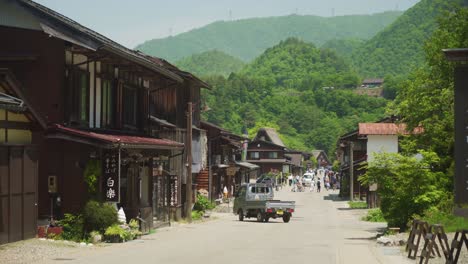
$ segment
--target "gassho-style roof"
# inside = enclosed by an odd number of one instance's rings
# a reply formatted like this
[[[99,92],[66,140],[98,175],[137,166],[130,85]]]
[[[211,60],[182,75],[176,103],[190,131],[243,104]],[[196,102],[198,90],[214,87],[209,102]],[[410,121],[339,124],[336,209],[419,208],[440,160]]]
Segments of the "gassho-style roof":
[[[139,149],[183,149],[184,144],[170,140],[147,137],[134,136],[98,133],[95,132],[68,127],[58,124],[54,124],[49,126],[46,132],[46,137],[53,139],[62,139],[92,145],[97,145],[104,148],[108,148]]]
[[[359,123],[359,127],[358,132],[359,135],[407,135],[412,134],[406,130],[406,124],[384,123]],[[422,128],[417,128],[412,132],[416,134],[417,134],[422,132]]]
[[[262,136],[262,134],[265,134],[267,138],[264,139],[264,141],[269,141],[275,144],[280,146],[285,147],[285,145],[280,138],[278,134],[274,128],[260,128],[254,140],[260,140],[260,139]]]
[[[108,38],[51,9],[30,0],[17,0],[16,2],[27,10],[38,19],[40,28],[48,35],[57,38],[70,42],[88,49],[94,51],[102,50],[124,58],[152,71],[159,73],[169,78],[179,82],[183,82],[183,78],[169,69],[166,68],[138,52],[127,48]]]

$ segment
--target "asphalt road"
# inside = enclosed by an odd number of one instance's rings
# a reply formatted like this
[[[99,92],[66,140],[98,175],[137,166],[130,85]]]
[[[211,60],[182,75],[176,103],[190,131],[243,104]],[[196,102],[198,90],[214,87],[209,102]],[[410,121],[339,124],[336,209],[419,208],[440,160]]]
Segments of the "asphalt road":
[[[394,254],[387,249],[376,246],[374,239],[378,229],[383,227],[383,224],[361,222],[355,210],[348,210],[346,202],[333,201],[331,193],[325,191],[321,193],[309,192],[294,193],[285,189],[277,193],[276,198],[296,201],[296,211],[289,223],[283,223],[282,219],[272,219],[267,223],[258,223],[253,218],[240,222],[234,214],[216,214],[218,219],[201,223],[189,224],[179,224],[173,227],[161,229],[154,234],[145,236],[140,240],[110,246],[90,251],[78,252],[54,260],[53,263],[98,263],[102,264],[133,263],[161,263],[176,264],[199,263],[215,264],[240,263],[279,263],[283,264],[304,263],[357,263],[361,264],[390,263],[408,263],[398,254]]]

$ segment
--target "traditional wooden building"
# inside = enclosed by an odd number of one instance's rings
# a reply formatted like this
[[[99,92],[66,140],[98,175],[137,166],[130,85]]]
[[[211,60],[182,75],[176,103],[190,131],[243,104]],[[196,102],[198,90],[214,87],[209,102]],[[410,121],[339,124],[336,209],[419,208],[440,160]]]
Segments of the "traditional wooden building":
[[[319,167],[323,167],[325,168],[331,165],[331,163],[325,151],[323,150],[313,150],[312,153],[312,155],[317,163],[318,168]]]
[[[234,194],[241,184],[247,183],[252,179],[256,178],[259,166],[242,160],[242,155],[244,144],[248,139],[242,136],[237,135],[211,123],[202,121],[201,125],[203,129],[207,131],[208,141],[208,147],[209,171],[208,175],[199,175],[198,180],[198,188],[206,187],[209,192],[210,197],[214,199],[218,198],[222,195],[224,186],[226,186],[230,194]]]
[[[180,216],[185,164],[184,146],[187,123],[188,102],[194,102],[193,119],[195,148],[201,154],[203,143],[203,132],[200,128],[200,87],[207,86],[195,77],[157,59],[126,48],[62,15],[34,2],[27,0],[0,0],[0,35],[5,36],[0,43],[0,210],[0,244],[31,237],[35,234],[37,218],[59,217],[63,213],[80,211],[91,196],[98,196],[105,201],[114,202],[125,209],[128,219],[139,216],[146,224],[144,228],[150,228],[154,217],[158,218],[164,210],[166,218],[170,211]],[[95,190],[89,186],[91,171],[99,175]],[[204,162],[195,160],[200,168]],[[12,211],[8,208],[23,208]]]
[[[376,191],[378,187],[376,184],[369,186],[363,186],[358,182],[358,178],[366,172],[364,165],[368,162],[373,161],[375,153],[399,153],[399,140],[400,136],[410,134],[406,129],[405,124],[396,124],[392,118],[387,118],[375,123],[358,123],[358,129],[342,136],[338,143],[337,157],[341,165],[341,181],[342,179],[340,194],[343,196],[350,196],[349,187],[351,168],[351,162],[353,162],[353,197],[365,197],[370,208],[377,207],[379,203]],[[413,133],[419,133],[423,130],[417,129]]]

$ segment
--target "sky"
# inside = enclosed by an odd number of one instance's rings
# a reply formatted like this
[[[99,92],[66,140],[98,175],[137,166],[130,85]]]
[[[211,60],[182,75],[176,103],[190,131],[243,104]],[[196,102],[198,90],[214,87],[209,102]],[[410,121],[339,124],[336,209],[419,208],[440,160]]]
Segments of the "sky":
[[[281,16],[293,14],[303,15],[336,16],[355,14],[369,14],[392,10],[406,10],[420,0],[233,0],[140,0],[34,0],[74,20],[83,25],[92,29],[129,48],[133,48],[147,40],[175,35],[221,20],[235,20],[256,17]]]

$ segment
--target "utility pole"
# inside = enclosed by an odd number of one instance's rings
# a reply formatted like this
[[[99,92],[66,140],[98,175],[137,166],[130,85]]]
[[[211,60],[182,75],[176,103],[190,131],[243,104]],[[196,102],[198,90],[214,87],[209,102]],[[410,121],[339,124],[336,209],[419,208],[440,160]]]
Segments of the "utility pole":
[[[186,218],[189,223],[192,221],[191,212],[192,214],[192,102],[188,102],[187,121],[187,134],[186,145],[187,161],[186,165],[187,169],[186,186]]]
[[[349,143],[350,151],[350,187],[350,201],[353,201],[354,199],[353,195],[354,189],[354,175],[353,158],[353,151],[354,143],[352,142]]]

